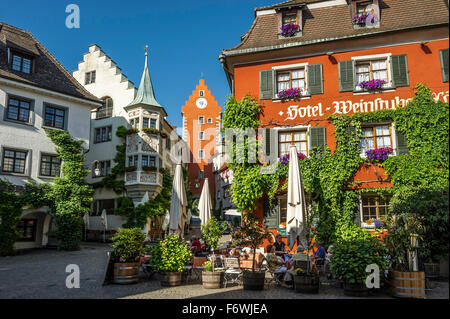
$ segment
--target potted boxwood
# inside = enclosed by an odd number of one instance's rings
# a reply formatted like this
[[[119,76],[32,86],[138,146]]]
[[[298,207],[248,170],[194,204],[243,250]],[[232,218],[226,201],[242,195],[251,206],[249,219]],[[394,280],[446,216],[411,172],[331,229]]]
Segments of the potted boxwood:
[[[384,272],[388,266],[388,262],[386,258],[387,252],[383,243],[379,240],[373,238],[371,234],[358,229],[351,231],[350,236],[346,236],[338,239],[333,247],[333,253],[331,257],[331,263],[330,267],[334,277],[343,281],[344,285],[344,295],[360,297],[368,296],[369,290],[366,285],[366,280],[369,274],[366,271],[366,267],[371,264],[376,264],[380,272],[380,279],[384,278]]]
[[[177,286],[181,284],[181,275],[185,268],[186,263],[190,261],[192,257],[192,254],[186,242],[177,234],[169,234],[156,245],[152,247],[150,257],[150,263],[154,268],[157,271],[161,274],[161,286]]]
[[[114,263],[114,283],[123,284],[135,283],[138,282],[139,272],[139,265],[140,267],[139,259],[143,251],[142,244],[145,238],[145,236],[139,228],[119,228],[116,233],[111,239],[112,243],[111,246],[113,250],[111,256]]]
[[[244,215],[241,228],[233,231],[232,236],[234,244],[243,247],[250,247],[253,253],[252,262],[252,271],[244,270],[243,275],[243,286],[245,290],[264,290],[265,271],[256,271],[256,265],[255,261],[256,257],[256,250],[258,246],[262,244],[265,239],[272,239],[270,232],[266,231],[256,218],[251,214],[248,213]]]
[[[205,241],[211,248],[212,253],[211,257],[212,261],[215,261],[215,257],[214,252],[219,246],[219,240],[227,226],[227,224],[221,224],[215,217],[211,217],[207,224],[202,226],[202,236]],[[223,282],[224,276],[223,270],[215,271],[214,266],[214,262],[206,262],[202,274],[202,284],[204,288],[221,288]]]

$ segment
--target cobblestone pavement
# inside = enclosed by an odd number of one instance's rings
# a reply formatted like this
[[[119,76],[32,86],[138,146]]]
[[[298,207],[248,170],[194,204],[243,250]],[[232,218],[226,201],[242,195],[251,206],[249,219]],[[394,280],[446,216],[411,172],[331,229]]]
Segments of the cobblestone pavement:
[[[102,286],[103,276],[106,263],[106,251],[110,248],[103,244],[88,243],[83,245],[83,250],[74,252],[59,252],[55,250],[34,250],[25,252],[20,255],[0,258],[0,298],[42,298],[46,299],[73,298],[99,299],[110,298],[153,299],[188,298],[248,299],[261,298],[292,299],[319,299],[350,298],[343,295],[343,290],[336,284],[322,284],[320,294],[316,295],[297,293],[287,288],[270,286],[263,291],[244,291],[242,287],[236,286],[219,289],[203,289],[201,284],[191,284],[168,288],[162,288],[157,278],[151,279],[142,278],[138,284],[126,285],[110,285]],[[67,289],[65,285],[65,280],[68,275],[65,271],[67,264],[77,264],[80,268],[80,288]],[[449,299],[449,289],[448,282],[433,282],[433,289],[427,291],[427,298]],[[387,295],[381,293],[370,298],[391,298]]]

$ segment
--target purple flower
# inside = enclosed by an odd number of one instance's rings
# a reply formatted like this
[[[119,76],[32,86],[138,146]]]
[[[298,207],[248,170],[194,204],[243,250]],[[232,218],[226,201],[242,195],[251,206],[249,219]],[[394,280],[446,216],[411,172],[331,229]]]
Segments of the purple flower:
[[[289,24],[284,24],[281,28],[281,34],[284,36],[293,36],[297,32],[299,25],[298,25],[294,23],[287,23]]]
[[[283,155],[279,158],[280,163],[283,165],[288,165],[289,163],[290,154],[288,153],[287,153]],[[297,157],[300,161],[301,160],[307,157],[306,156],[306,155],[300,152],[297,153]]]
[[[359,84],[360,87],[364,89],[371,90],[379,89],[382,88],[382,87],[385,82],[384,80],[376,79],[372,79],[374,80],[363,81],[360,83]]]
[[[301,94],[301,92],[300,88],[289,88],[291,89],[282,90],[277,93],[279,94],[277,94],[280,99],[287,99],[291,98],[296,99],[300,98]]]
[[[381,148],[380,148],[368,150],[365,152],[368,160],[370,161],[381,162],[387,159],[388,155],[389,154],[393,152],[393,149],[390,147],[383,147]]]
[[[383,224],[382,221],[375,219],[374,222],[375,228],[381,228]]]
[[[352,20],[353,24],[364,24],[369,15],[368,13],[363,13],[363,14],[355,16]],[[373,18],[372,19],[373,21]]]

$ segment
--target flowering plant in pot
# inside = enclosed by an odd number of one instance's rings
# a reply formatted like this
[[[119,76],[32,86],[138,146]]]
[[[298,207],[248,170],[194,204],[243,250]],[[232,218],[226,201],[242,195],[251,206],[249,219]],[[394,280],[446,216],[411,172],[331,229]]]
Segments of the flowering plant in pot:
[[[280,164],[284,165],[288,165],[289,164],[290,154],[288,153],[286,153],[279,158]],[[297,153],[297,158],[300,160],[304,160],[302,159],[306,158],[306,155],[300,152]]]
[[[385,161],[388,157],[389,154],[392,154],[393,150],[393,148],[389,147],[380,147],[382,148],[371,149],[366,151],[365,153],[368,160],[374,162],[381,162]]]
[[[177,286],[181,284],[181,274],[185,267],[186,263],[190,261],[192,257],[192,254],[186,242],[177,234],[169,234],[156,245],[152,247],[150,255],[150,263],[155,270],[156,271],[162,274],[161,281],[161,286]]]
[[[129,128],[131,129],[127,129],[126,132],[127,136],[128,135],[136,134],[140,131],[136,128]]]
[[[283,36],[290,37],[295,35],[298,30],[299,26],[298,24],[292,23],[288,23],[281,26],[281,33]]]
[[[291,89],[281,90],[277,93],[277,95],[278,97],[283,100],[290,99],[298,99],[302,96],[300,88],[289,88]]]
[[[224,272],[222,271],[216,272],[214,268],[215,260],[214,250],[216,250],[219,246],[219,241],[224,231],[227,227],[226,223],[221,224],[215,217],[209,219],[206,225],[202,225],[202,237],[209,246],[210,246],[213,253],[211,255],[211,267],[205,267],[202,276],[203,288],[220,288],[223,282],[224,276]]]
[[[113,250],[112,253],[111,258],[114,263],[114,282],[122,284],[134,283],[138,281],[139,269],[139,259],[143,251],[142,244],[145,238],[145,236],[139,228],[119,228],[116,233],[111,239],[112,242],[111,246]]]
[[[256,250],[258,246],[262,244],[264,240],[271,240],[272,236],[270,232],[266,231],[255,216],[250,213],[248,213],[243,216],[241,228],[233,230],[232,234],[233,244],[242,247],[246,247],[250,246],[253,254],[252,259],[252,267],[251,271],[244,271],[243,278],[243,285],[245,290],[260,290],[264,289],[265,271],[256,271]]]
[[[154,135],[160,134],[160,131],[158,129],[154,128],[143,128],[143,130],[142,131],[147,134],[156,134]]]
[[[359,86],[363,89],[370,90],[374,90],[381,89],[386,82],[385,80],[375,79],[371,79],[373,80],[369,80],[360,82],[358,86]]]
[[[360,25],[365,24],[367,19],[369,16],[369,14],[367,13],[362,13],[364,14],[356,15],[352,20],[353,24],[357,24]]]

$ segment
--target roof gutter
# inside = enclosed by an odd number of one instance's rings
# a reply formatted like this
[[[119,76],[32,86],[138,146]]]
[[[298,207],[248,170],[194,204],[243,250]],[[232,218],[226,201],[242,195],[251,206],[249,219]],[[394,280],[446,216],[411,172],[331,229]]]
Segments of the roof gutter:
[[[223,51],[222,54],[220,54],[218,58],[225,72],[230,89],[232,93],[232,95],[234,95],[234,91],[233,78],[232,79],[233,74],[226,66],[226,56]]]

